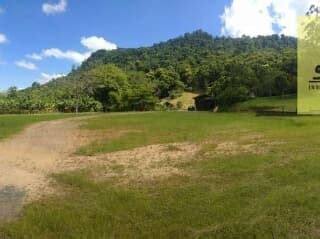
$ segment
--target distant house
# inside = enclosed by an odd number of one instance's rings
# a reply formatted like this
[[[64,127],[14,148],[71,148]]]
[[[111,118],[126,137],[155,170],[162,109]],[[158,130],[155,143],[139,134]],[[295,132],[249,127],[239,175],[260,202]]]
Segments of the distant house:
[[[215,102],[212,96],[208,95],[200,95],[196,97],[194,97],[195,105],[195,107],[197,111],[213,111],[215,108]]]

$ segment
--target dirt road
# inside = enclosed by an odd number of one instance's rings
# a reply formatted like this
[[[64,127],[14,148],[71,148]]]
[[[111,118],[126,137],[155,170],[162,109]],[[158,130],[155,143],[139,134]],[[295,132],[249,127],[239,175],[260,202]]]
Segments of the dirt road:
[[[0,143],[0,220],[13,216],[19,211],[23,202],[37,198],[44,192],[50,191],[48,174],[65,171],[64,162],[68,160],[69,155],[73,153],[84,141],[79,130],[80,121],[77,119],[65,119],[54,121],[44,122],[36,124],[26,129],[21,133],[8,139]]]

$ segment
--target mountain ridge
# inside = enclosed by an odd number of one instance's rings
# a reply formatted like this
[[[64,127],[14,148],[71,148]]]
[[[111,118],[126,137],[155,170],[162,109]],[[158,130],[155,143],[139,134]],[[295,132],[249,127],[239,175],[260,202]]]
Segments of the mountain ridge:
[[[269,49],[280,50],[286,48],[297,48],[297,42],[296,38],[282,35],[281,36],[277,35],[264,36],[252,37],[244,36],[240,38],[223,37],[214,37],[205,31],[197,30],[191,33],[185,33],[184,35],[162,42],[153,44],[152,46],[135,48],[120,48],[116,50],[109,51],[103,50],[99,50],[95,52],[85,61],[81,64],[80,69],[87,70],[93,65],[98,64],[115,64],[120,67],[125,68],[125,66],[119,62],[118,58],[122,55],[124,58],[126,54],[135,55],[135,60],[142,60],[141,58],[142,52],[147,51],[147,54],[152,54],[152,52],[162,50],[168,46],[170,50],[177,48],[199,49],[200,48],[205,48],[212,53],[218,53],[227,49],[229,53],[238,53],[251,52],[255,50],[265,50]],[[182,60],[182,56],[181,58],[178,60]]]

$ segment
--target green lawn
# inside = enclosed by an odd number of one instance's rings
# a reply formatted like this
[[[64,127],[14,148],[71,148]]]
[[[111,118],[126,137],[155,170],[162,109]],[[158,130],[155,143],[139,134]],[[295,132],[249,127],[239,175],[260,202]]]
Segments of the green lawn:
[[[297,110],[297,99],[296,95],[285,95],[287,96],[279,97],[280,96],[274,97],[263,97],[252,99],[242,103],[239,103],[232,107],[233,110],[240,111],[251,111],[259,109],[269,109],[282,110],[294,112]]]
[[[11,238],[173,238],[320,238],[320,161],[319,157],[320,127],[320,117],[257,117],[253,114],[227,113],[222,114],[185,112],[161,112],[141,114],[109,114],[86,120],[87,124],[82,127],[91,130],[106,133],[106,138],[79,150],[79,154],[98,154],[152,144],[174,142],[191,142],[202,144],[202,148],[192,160],[179,163],[177,167],[187,173],[169,177],[137,182],[133,181],[127,184],[119,184],[119,178],[112,178],[97,181],[93,176],[96,170],[113,170],[92,168],[76,172],[53,176],[59,186],[65,193],[28,205],[19,219],[2,227],[2,231]],[[234,154],[217,154],[214,149],[217,144],[231,141],[238,143],[239,151]],[[241,152],[241,146],[249,143],[257,145],[257,152]],[[256,139],[257,135],[262,137],[265,142],[260,144]]]

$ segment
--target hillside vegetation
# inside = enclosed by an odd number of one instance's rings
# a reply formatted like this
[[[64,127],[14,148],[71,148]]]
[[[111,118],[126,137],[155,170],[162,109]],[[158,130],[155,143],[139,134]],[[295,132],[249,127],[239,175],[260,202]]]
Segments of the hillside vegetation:
[[[174,99],[184,91],[210,94],[213,98],[216,105],[222,109],[235,103],[244,101],[253,96],[263,97],[268,96],[279,96],[296,92],[296,38],[276,35],[252,38],[248,37],[236,38],[214,37],[202,31],[198,31],[149,47],[134,49],[120,49],[112,51],[101,50],[96,52],[79,67],[72,70],[68,76],[53,80],[46,84],[34,83],[30,88],[19,91],[15,87],[11,87],[5,96],[0,96],[0,113],[25,112],[44,112],[59,111],[63,112],[86,111],[145,111],[158,109],[160,100],[167,98]]]

